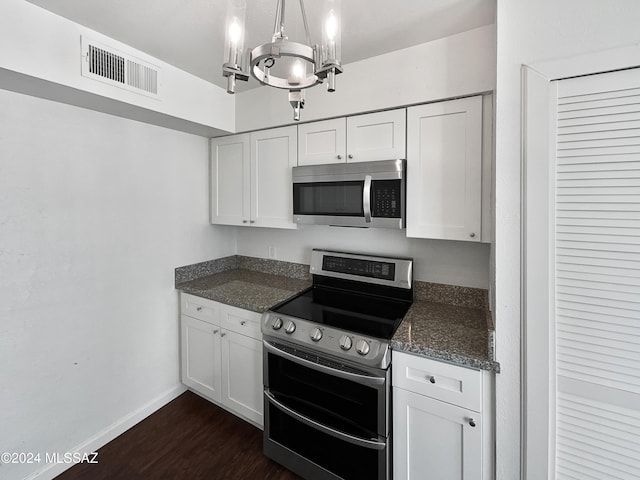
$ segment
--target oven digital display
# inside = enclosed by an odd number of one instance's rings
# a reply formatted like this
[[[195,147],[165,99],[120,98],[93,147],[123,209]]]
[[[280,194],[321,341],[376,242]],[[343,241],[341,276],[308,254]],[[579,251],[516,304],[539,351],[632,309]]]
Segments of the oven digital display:
[[[387,262],[348,258],[325,255],[323,257],[323,270],[325,271],[348,274],[393,281],[395,278],[395,264]]]

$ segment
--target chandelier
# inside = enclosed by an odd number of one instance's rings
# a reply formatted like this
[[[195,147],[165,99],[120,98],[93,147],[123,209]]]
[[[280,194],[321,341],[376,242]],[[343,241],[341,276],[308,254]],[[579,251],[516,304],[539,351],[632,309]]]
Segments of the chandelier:
[[[322,30],[322,43],[318,45],[311,42],[303,0],[299,2],[306,43],[290,41],[285,33],[285,0],[278,0],[272,41],[244,51],[245,20],[246,6],[245,0],[228,0],[225,45],[225,55],[226,61],[223,65],[223,74],[227,79],[227,92],[234,95],[237,80],[248,81],[249,73],[262,84],[289,91],[289,101],[294,111],[294,121],[300,121],[300,111],[304,106],[304,89],[326,82],[328,92],[335,92],[335,76],[342,72],[341,59],[340,10],[340,0],[324,0],[324,6]]]

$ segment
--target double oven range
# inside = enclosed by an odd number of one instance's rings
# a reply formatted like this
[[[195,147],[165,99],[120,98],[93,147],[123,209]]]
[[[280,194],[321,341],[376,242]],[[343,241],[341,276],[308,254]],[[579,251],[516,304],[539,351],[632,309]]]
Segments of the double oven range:
[[[313,286],[264,313],[262,319],[264,367],[264,454],[308,480],[321,479],[338,480],[362,479],[381,480],[390,478],[391,463],[390,370],[390,340],[411,305],[413,298],[412,261],[407,259],[312,250],[311,268]]]

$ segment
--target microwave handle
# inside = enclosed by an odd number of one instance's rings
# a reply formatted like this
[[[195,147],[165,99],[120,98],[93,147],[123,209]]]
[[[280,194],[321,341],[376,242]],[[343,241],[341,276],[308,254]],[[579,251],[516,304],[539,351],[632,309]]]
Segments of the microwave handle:
[[[372,179],[371,175],[366,175],[364,180],[363,197],[363,206],[365,222],[367,223],[371,223],[371,204],[370,200],[371,196],[371,189]]]

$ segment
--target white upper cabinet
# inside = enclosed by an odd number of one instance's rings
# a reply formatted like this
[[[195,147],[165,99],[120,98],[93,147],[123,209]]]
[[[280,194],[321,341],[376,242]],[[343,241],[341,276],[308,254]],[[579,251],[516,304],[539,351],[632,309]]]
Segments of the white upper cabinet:
[[[360,162],[381,160],[404,159],[406,155],[406,109],[398,109],[370,114],[347,117],[347,162]]]
[[[483,104],[482,95],[407,108],[407,237],[476,241],[482,241],[482,207],[484,203],[482,195],[483,125]]]
[[[250,134],[251,148],[251,212],[250,223],[256,226],[260,226],[276,228],[297,228],[292,219],[292,167],[297,165],[297,130],[295,126],[274,129],[254,132]]]
[[[309,165],[333,163],[341,163],[346,161],[346,119],[344,117],[334,119],[298,125],[298,165]]]
[[[292,221],[291,167],[297,165],[297,130],[295,126],[289,126],[220,138],[211,140],[211,223],[215,224],[256,226],[276,228],[294,228],[298,227]]]
[[[393,110],[309,123],[298,126],[298,165],[310,165],[331,163],[358,162],[405,158],[406,127],[406,109]]]
[[[210,187],[211,205],[211,223],[217,224],[234,225],[246,224],[250,217],[250,193],[249,189],[250,155],[250,134],[242,134],[211,140],[211,167],[210,171],[211,179]]]

